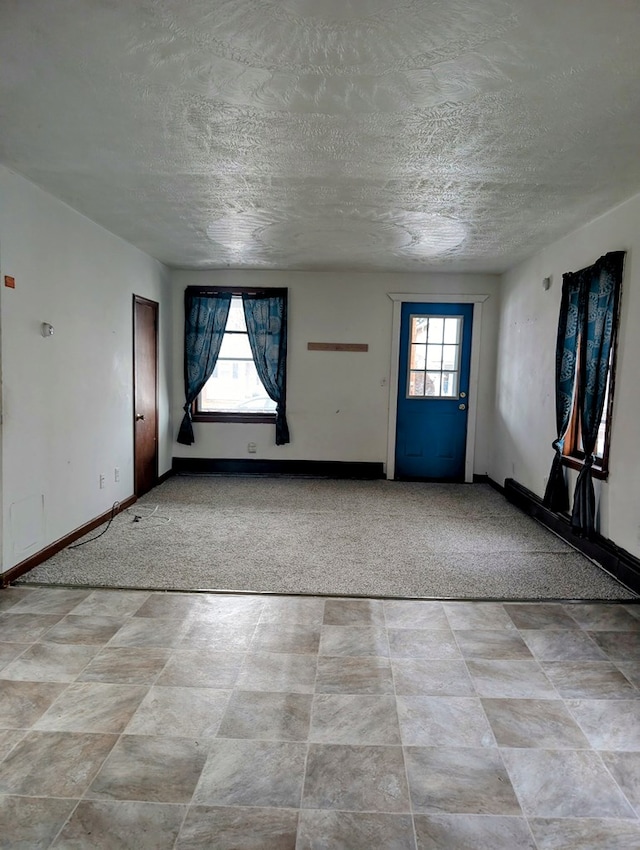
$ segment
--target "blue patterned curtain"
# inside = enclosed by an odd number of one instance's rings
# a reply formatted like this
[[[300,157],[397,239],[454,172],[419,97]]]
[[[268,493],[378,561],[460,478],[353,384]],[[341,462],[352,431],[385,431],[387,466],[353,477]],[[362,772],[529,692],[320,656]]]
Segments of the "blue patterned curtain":
[[[565,439],[570,421],[575,388],[578,342],[579,338],[578,330],[583,309],[583,301],[581,297],[580,273],[563,274],[563,287],[556,348],[556,417],[557,439],[551,444],[556,453],[552,465],[543,501],[544,505],[557,512],[568,511],[569,503],[568,490],[562,460]]]
[[[225,329],[231,302],[231,293],[222,293],[214,295],[196,295],[186,290],[185,295],[185,328],[184,373],[186,402],[184,406],[185,413],[180,428],[177,440],[180,444],[191,445],[194,441],[194,436],[191,417],[191,406],[214,371]]]
[[[250,295],[243,293],[243,305],[250,345],[258,374],[270,398],[276,402],[276,445],[283,445],[290,442],[289,432],[286,417],[286,367],[287,345],[287,295]]]
[[[599,426],[603,412],[611,351],[615,336],[625,252],[611,252],[599,259],[593,266],[578,272],[584,294],[584,309],[582,318],[578,399],[581,421],[581,433],[585,462],[577,480],[574,498],[571,523],[574,530],[581,535],[590,536],[595,529],[595,496],[592,477],[592,470]]]

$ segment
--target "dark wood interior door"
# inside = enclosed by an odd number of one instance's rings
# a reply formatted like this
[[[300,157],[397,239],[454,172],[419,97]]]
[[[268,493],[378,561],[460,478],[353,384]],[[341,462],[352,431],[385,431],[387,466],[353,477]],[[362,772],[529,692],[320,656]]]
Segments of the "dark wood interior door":
[[[134,491],[136,496],[140,496],[147,492],[157,483],[158,473],[158,407],[157,388],[158,366],[158,303],[134,295],[133,307],[134,345]]]

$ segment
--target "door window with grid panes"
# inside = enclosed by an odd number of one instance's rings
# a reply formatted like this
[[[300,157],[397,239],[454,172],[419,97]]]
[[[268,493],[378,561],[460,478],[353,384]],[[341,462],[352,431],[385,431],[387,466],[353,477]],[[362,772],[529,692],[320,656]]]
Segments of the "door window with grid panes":
[[[454,398],[458,396],[459,389],[460,357],[462,338],[463,316],[412,315],[410,327],[410,361],[408,373],[407,398]]]

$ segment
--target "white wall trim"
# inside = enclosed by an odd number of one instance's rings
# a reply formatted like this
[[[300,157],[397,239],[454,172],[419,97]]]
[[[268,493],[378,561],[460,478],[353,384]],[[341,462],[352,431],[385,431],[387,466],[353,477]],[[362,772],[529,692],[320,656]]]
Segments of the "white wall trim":
[[[421,303],[470,303],[474,304],[473,315],[473,325],[470,370],[470,379],[465,458],[465,482],[471,483],[473,479],[479,374],[482,313],[482,304],[491,296],[487,294],[451,293],[436,294],[414,293],[388,293],[388,297],[393,301],[392,336],[389,393],[389,417],[386,474],[387,479],[393,479],[395,475],[395,453],[397,418],[397,396],[398,392],[400,331],[402,304],[406,302]]]
[[[465,293],[461,294],[447,293],[430,294],[422,292],[423,293],[387,293],[388,297],[394,302],[435,303],[483,303],[491,296],[488,294],[481,294]]]

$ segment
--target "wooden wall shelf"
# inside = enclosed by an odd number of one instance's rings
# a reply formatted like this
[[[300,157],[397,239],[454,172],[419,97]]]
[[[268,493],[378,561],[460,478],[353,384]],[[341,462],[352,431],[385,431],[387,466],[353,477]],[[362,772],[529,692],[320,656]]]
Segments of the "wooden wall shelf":
[[[308,350],[315,351],[366,352],[368,351],[368,344],[342,343],[308,342],[307,346]]]

